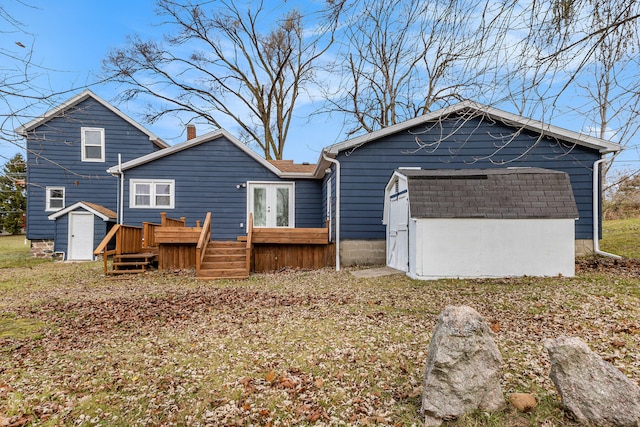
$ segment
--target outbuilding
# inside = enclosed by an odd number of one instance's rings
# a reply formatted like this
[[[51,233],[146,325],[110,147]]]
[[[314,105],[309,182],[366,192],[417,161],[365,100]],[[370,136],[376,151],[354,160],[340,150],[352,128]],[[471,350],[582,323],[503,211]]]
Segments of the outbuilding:
[[[93,252],[95,247],[116,223],[117,213],[101,205],[84,201],[79,201],[48,216],[48,220],[55,221],[55,241],[54,252],[61,255],[64,260],[77,261],[94,260]]]
[[[563,172],[537,168],[474,169],[452,170],[422,170],[418,168],[404,168],[395,171],[386,185],[383,222],[386,226],[387,266],[406,272],[408,276],[417,279],[508,277],[515,276],[573,276],[575,272],[575,222],[578,212],[568,175]]]

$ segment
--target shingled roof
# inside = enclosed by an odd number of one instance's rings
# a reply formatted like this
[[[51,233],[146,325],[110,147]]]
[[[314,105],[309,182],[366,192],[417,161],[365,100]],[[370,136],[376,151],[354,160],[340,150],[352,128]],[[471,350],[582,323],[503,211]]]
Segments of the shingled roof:
[[[562,172],[536,168],[508,168],[504,169],[429,170],[401,170],[397,172],[408,177],[408,189],[410,204],[410,214],[412,218],[491,218],[496,219],[569,218],[573,219],[579,216],[568,175]]]

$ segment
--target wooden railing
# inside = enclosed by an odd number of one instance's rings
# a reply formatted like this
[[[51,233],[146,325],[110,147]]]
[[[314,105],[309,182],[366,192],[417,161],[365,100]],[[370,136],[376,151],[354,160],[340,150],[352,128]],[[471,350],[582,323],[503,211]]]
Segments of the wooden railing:
[[[166,212],[161,212],[161,226],[164,227],[185,227],[186,222],[186,218],[182,217],[178,220],[170,218],[168,218]]]
[[[205,255],[208,244],[211,238],[211,212],[207,212],[202,229],[200,235],[196,248],[196,271],[199,271]]]
[[[155,236],[156,229],[163,225],[155,223],[147,222],[143,222],[143,247],[148,248],[154,248],[158,246]]]
[[[253,229],[254,231],[253,222],[253,213],[249,213],[249,217],[247,230],[248,230],[247,234],[246,249],[246,269],[248,272],[251,271],[251,258],[253,246]]]
[[[253,229],[252,243],[292,244],[329,244],[329,238],[328,227],[323,228],[257,228]]]
[[[117,224],[111,228],[111,229],[94,251],[94,256],[102,255],[103,259],[105,276],[107,273],[107,261],[109,256],[141,252],[142,248],[142,227],[137,227]],[[107,250],[108,246],[112,241],[115,236],[115,249]]]

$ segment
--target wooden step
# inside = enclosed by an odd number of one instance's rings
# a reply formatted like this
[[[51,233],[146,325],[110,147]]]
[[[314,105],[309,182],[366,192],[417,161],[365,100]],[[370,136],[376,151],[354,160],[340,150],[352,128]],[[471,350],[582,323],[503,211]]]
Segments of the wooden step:
[[[196,278],[204,280],[227,279],[245,279],[249,277],[249,273],[246,267],[246,244],[241,242],[213,241],[208,244],[200,270],[196,273]]]
[[[109,270],[107,271],[107,275],[111,275],[130,274],[137,274],[144,273],[148,270],[144,269],[134,269],[114,270]]]
[[[216,280],[214,279],[245,279],[249,277],[249,274],[245,268],[228,268],[230,269],[225,269],[205,270],[201,269],[196,275],[196,279]]]

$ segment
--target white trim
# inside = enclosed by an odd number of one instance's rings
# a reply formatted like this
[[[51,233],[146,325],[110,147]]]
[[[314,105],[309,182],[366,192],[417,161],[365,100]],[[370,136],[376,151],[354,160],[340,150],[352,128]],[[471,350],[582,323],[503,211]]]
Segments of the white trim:
[[[596,137],[573,131],[514,114],[492,107],[467,100],[459,103],[388,127],[383,129],[362,135],[324,148],[313,174],[314,177],[322,177],[328,164],[322,153],[334,159],[342,151],[349,150],[387,136],[433,121],[450,114],[461,112],[465,110],[488,116],[507,125],[521,128],[582,146],[597,150],[602,154],[618,152],[624,149],[621,145]]]
[[[295,228],[295,218],[296,214],[295,207],[295,182],[283,181],[247,181],[247,191],[246,195],[247,199],[247,224],[248,220],[249,214],[253,212],[253,193],[252,188],[256,186],[276,187],[286,187],[290,188],[289,201],[289,225],[285,227],[279,227],[275,226],[275,228]],[[259,228],[263,228],[255,225],[255,214],[254,216],[254,227]],[[268,222],[265,227],[269,227]],[[266,203],[270,202],[268,198]],[[267,192],[267,198],[269,195]]]
[[[84,162],[105,162],[105,128],[87,127],[81,127],[81,160]],[[86,148],[87,144],[86,135],[87,132],[98,132],[100,135],[100,147],[101,153],[100,158],[92,158],[86,156]],[[89,146],[95,147],[98,145],[93,145],[89,144]]]
[[[129,207],[133,209],[175,209],[175,180],[157,179],[131,179],[129,189],[130,200],[129,201]],[[135,188],[137,184],[146,184],[150,186],[150,204],[147,206],[143,205],[139,207],[136,203],[136,197]],[[156,205],[156,197],[155,186],[158,184],[165,184],[169,185],[169,189],[170,205]]]
[[[302,177],[311,178],[313,174],[283,173],[276,167],[260,156],[224,129],[223,128],[183,142],[162,150],[151,153],[112,167],[107,170],[108,173],[115,174],[156,160],[178,152],[201,144],[207,142],[224,137],[256,161],[278,177]]]
[[[45,211],[50,212],[56,212],[61,210],[65,208],[66,196],[66,191],[64,186],[47,186],[45,190]],[[50,205],[51,199],[50,192],[54,190],[62,190],[62,207],[57,208],[57,207],[52,208]],[[55,199],[58,200],[58,198]]]
[[[82,208],[96,216],[100,217],[103,221],[107,221],[115,219],[110,217],[107,215],[94,209],[82,202],[77,202],[63,209],[59,210],[55,213],[48,216],[48,220],[55,220],[58,218],[79,208]]]
[[[88,89],[87,89],[64,102],[35,119],[15,129],[15,132],[20,135],[26,137],[28,132],[40,126],[50,120],[60,115],[68,109],[91,97],[118,116],[137,129],[149,137],[150,141],[159,148],[168,148],[168,144],[115,107]]]

